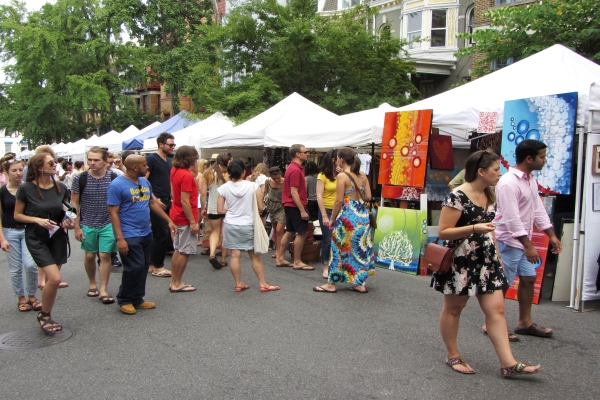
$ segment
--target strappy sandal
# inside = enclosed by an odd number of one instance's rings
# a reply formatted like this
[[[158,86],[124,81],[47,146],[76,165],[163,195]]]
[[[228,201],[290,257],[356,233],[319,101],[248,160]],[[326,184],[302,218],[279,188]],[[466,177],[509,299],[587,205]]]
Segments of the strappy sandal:
[[[27,312],[32,310],[32,307],[30,303],[28,302],[18,302],[18,311],[23,312]]]
[[[42,330],[46,333],[54,333],[58,332],[62,330],[62,325],[58,324],[51,318],[51,314],[46,312],[40,311],[37,316],[38,323],[39,323]]]
[[[33,298],[35,299],[29,301],[29,303],[34,311],[41,311],[42,307],[42,304],[37,298]]]
[[[460,357],[455,357],[449,358],[444,362],[454,371],[463,374],[475,374],[475,371],[462,371],[454,368],[455,365],[460,365],[466,368],[470,368],[469,367],[463,359],[459,356]]]
[[[505,368],[501,368],[501,373],[504,378],[513,378],[521,376],[530,375],[536,374],[540,369],[530,372],[525,370],[526,367],[532,366],[522,362],[518,362],[517,364],[511,367]]]

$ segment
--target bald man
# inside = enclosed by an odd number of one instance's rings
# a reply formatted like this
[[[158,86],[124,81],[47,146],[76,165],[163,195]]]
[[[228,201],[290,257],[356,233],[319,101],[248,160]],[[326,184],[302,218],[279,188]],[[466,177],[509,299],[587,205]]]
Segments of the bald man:
[[[153,237],[150,225],[150,209],[167,222],[172,236],[178,228],[164,211],[157,200],[152,195],[152,187],[145,177],[148,168],[145,157],[137,155],[130,155],[123,161],[127,170],[125,174],[113,180],[108,189],[108,208],[115,236],[123,265],[122,284],[117,295],[117,300],[122,312],[129,315],[135,314],[137,309],[155,309],[155,302],[144,301],[146,281],[151,258]]]

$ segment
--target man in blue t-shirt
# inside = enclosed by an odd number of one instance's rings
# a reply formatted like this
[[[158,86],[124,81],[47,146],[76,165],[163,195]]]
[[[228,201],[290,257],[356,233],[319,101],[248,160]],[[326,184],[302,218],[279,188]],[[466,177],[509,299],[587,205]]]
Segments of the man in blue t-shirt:
[[[116,178],[110,185],[108,189],[108,208],[123,266],[122,284],[117,295],[118,303],[122,312],[126,314],[135,314],[137,309],[150,309],[155,308],[155,302],[144,301],[146,281],[151,258],[153,237],[150,225],[150,209],[167,222],[171,235],[175,234],[177,227],[164,211],[158,202],[152,195],[152,187],[145,177],[148,168],[144,156],[131,155],[124,161],[127,171],[124,176]]]

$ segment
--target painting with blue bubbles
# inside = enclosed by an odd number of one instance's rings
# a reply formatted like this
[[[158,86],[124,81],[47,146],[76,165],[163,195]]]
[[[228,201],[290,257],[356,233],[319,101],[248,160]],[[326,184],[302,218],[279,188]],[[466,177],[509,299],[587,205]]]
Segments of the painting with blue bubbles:
[[[574,135],[576,122],[577,92],[565,93],[507,101],[505,103],[501,153],[502,157],[502,164],[501,169],[503,173],[507,171],[508,167],[516,164],[515,150],[517,145],[525,139],[539,140],[547,144],[547,162],[542,170],[535,172],[538,183],[543,189],[542,191],[549,194],[570,194],[572,172]]]

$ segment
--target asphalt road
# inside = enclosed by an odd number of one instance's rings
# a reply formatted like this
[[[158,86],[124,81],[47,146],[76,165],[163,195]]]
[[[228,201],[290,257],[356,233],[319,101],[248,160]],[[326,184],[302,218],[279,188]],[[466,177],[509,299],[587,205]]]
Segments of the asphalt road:
[[[443,296],[429,288],[429,279],[381,269],[368,280],[369,294],[363,295],[340,289],[337,294],[313,293],[312,287],[323,282],[318,264],[315,271],[294,271],[290,268],[276,268],[270,255],[263,256],[268,282],[282,286],[279,292],[260,293],[247,256],[243,256],[243,276],[252,289],[239,293],[234,293],[234,282],[228,269],[214,270],[203,255],[192,256],[183,280],[198,287],[197,292],[171,294],[168,290],[169,279],[148,276],[146,299],[157,302],[156,310],[143,310],[132,316],[121,314],[117,305],[103,305],[95,298],[86,298],[87,280],[83,267],[83,253],[75,247],[68,264],[63,267],[64,277],[71,287],[60,290],[53,317],[75,333],[71,339],[50,347],[17,351],[0,350],[0,399],[65,399],[96,398],[159,399],[178,398],[201,399],[435,399],[439,398],[488,399],[539,398],[556,399],[597,399],[600,395],[598,367],[600,363],[600,312],[575,313],[564,303],[553,303],[546,299],[533,310],[535,322],[555,328],[553,339],[524,337],[512,346],[517,360],[542,364],[544,371],[528,379],[506,380],[500,376],[498,362],[488,338],[479,331],[484,317],[475,299],[471,300],[462,315],[459,339],[462,355],[478,372],[474,375],[459,375],[444,365],[445,350],[436,326]],[[12,293],[5,257],[0,258],[0,334],[35,327],[35,312],[19,313]],[[517,302],[507,300],[507,317],[510,328],[516,325]],[[115,296],[121,279],[120,268],[113,268],[109,289]],[[600,303],[590,303],[587,307],[600,309]]]

